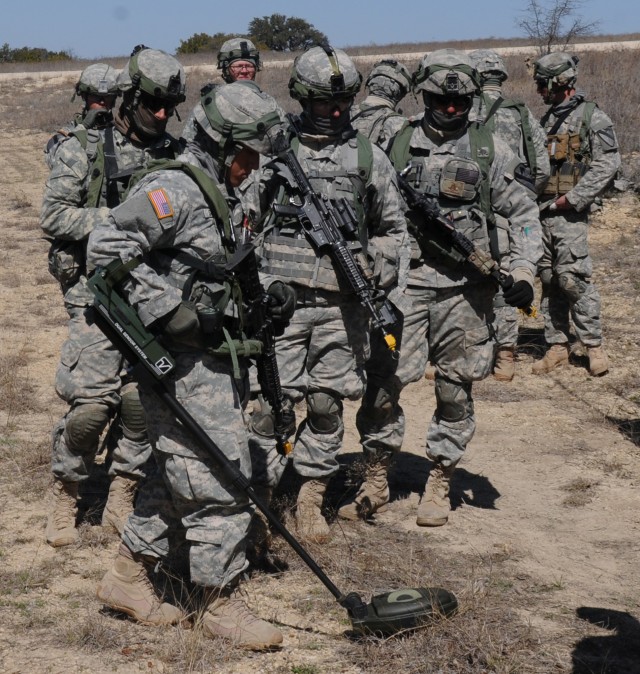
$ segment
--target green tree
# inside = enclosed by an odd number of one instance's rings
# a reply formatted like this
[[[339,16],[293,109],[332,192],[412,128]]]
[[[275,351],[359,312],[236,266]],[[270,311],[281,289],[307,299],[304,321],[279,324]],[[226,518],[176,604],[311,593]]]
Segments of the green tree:
[[[549,53],[555,49],[564,49],[577,38],[584,37],[592,34],[598,26],[598,21],[587,22],[577,14],[585,4],[583,0],[551,0],[547,2],[540,0],[529,0],[522,14],[522,18],[516,21],[516,25],[531,39],[541,55]]]
[[[186,40],[180,40],[180,44],[177,50],[177,54],[189,54],[201,52],[217,52],[222,44],[227,40],[233,37],[237,37],[237,34],[229,34],[218,32],[213,35],[209,35],[205,33],[196,33]]]
[[[8,43],[4,43],[0,48],[0,62],[32,62],[71,60],[73,56],[70,52],[64,51],[55,52],[42,48],[33,48],[27,47],[15,48],[11,48]]]
[[[303,49],[312,44],[323,42],[328,42],[328,38],[305,20],[297,17],[288,17],[282,14],[271,14],[273,15],[253,18],[248,27],[248,33],[256,38],[257,42],[264,44],[273,51],[293,51]]]

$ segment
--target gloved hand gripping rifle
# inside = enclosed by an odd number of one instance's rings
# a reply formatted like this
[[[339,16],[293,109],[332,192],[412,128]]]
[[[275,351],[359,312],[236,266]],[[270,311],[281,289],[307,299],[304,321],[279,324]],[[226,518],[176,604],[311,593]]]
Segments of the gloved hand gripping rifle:
[[[421,193],[412,186],[404,175],[410,169],[408,168],[398,174],[398,182],[409,208],[417,210],[424,216],[427,223],[434,226],[446,236],[454,249],[462,255],[468,263],[476,269],[481,275],[493,278],[500,288],[505,289],[509,287],[507,280],[508,276],[500,269],[499,265],[489,254],[478,247],[465,235],[456,229],[454,225],[444,214],[435,200]],[[530,305],[520,309],[524,314],[530,317],[536,317],[537,313],[535,306]]]
[[[396,339],[390,330],[398,321],[393,304],[384,296],[384,292],[373,287],[367,279],[361,265],[356,258],[345,240],[345,236],[353,236],[357,229],[358,224],[357,217],[350,203],[344,199],[330,200],[316,194],[296,156],[283,134],[276,139],[278,159],[288,168],[290,186],[301,200],[301,206],[273,204],[274,213],[297,218],[311,244],[319,251],[326,251],[330,257],[337,274],[345,281],[348,287],[357,297],[372,319],[373,328],[380,331],[386,344],[391,351],[396,351]]]

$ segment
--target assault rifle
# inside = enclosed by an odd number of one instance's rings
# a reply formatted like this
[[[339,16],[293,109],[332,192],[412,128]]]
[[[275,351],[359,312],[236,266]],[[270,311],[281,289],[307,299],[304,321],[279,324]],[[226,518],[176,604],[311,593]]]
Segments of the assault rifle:
[[[285,457],[294,449],[288,438],[295,430],[295,413],[286,407],[281,385],[276,357],[275,340],[275,326],[269,310],[269,296],[265,291],[260,280],[255,249],[251,242],[240,246],[226,266],[226,270],[234,274],[239,283],[244,301],[248,306],[248,319],[253,329],[252,336],[263,343],[262,351],[256,360],[257,377],[261,390],[272,410],[277,451]]]
[[[373,287],[367,279],[362,267],[347,244],[345,237],[353,237],[358,227],[358,219],[347,199],[333,199],[324,198],[316,194],[296,156],[282,132],[276,140],[278,159],[284,163],[289,173],[288,180],[302,202],[300,206],[273,204],[273,212],[279,215],[293,216],[299,221],[309,242],[319,251],[327,251],[337,273],[346,283],[349,289],[355,294],[372,319],[373,328],[380,331],[387,346],[392,351],[396,351],[396,339],[390,330],[397,322],[397,315],[391,302],[385,297],[384,292]]]
[[[456,229],[453,223],[444,215],[435,199],[429,197],[415,189],[406,179],[405,174],[410,168],[398,173],[398,183],[404,195],[409,208],[419,211],[425,218],[428,223],[434,226],[445,235],[453,248],[464,257],[465,261],[475,268],[481,275],[491,277],[504,291],[508,276],[500,268],[498,263],[492,258],[490,254],[477,247],[466,235]],[[531,305],[520,309],[526,315],[533,318],[537,316],[537,309]]]

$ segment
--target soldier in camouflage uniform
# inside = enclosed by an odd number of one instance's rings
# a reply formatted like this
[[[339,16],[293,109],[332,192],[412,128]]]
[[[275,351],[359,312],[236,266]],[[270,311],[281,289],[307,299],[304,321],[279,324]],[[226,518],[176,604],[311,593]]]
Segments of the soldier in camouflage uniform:
[[[427,432],[427,457],[434,462],[417,515],[418,526],[439,526],[447,523],[450,510],[449,481],[476,428],[471,384],[489,375],[493,359],[493,300],[496,285],[465,262],[419,213],[411,209],[407,214],[413,247],[405,292],[396,301],[404,315],[398,363],[388,360],[368,369],[367,390],[356,420],[370,468],[355,501],[340,508],[339,515],[348,519],[368,518],[389,500],[387,469],[391,456],[401,448],[404,434],[404,415],[398,400],[403,386],[422,377],[429,358],[435,365],[436,409]],[[474,96],[479,93],[479,77],[465,53],[447,49],[426,54],[414,76],[414,90],[423,94],[425,113],[411,121],[393,138],[389,156],[397,170],[407,169],[406,177],[416,190],[434,198],[453,225],[487,253],[489,249],[488,222],[495,211],[510,223],[511,252],[509,270],[509,289],[504,292],[505,301],[514,306],[526,306],[532,301],[535,266],[541,252],[539,212],[529,189],[516,180],[516,169],[520,162],[503,142],[482,127],[471,125],[469,119]]]
[[[45,161],[49,169],[53,168],[55,154],[61,142],[80,124],[87,128],[103,128],[112,122],[112,117],[110,112],[114,105],[118,94],[117,81],[118,71],[106,64],[96,63],[89,66],[83,70],[78,81],[75,86],[72,103],[78,95],[83,102],[83,108],[74,117],[72,121],[57,131],[49,140],[45,148]]]
[[[587,347],[590,375],[603,376],[609,369],[608,358],[602,346],[602,334],[600,296],[592,280],[592,265],[588,244],[589,208],[612,181],[621,163],[617,140],[611,119],[575,87],[578,58],[563,52],[553,52],[538,59],[534,64],[534,76],[538,92],[549,107],[541,122],[548,136],[548,150],[551,162],[551,176],[541,196],[544,253],[538,269],[543,288],[542,311],[545,318],[545,339],[550,348],[542,359],[533,364],[533,374],[545,374],[569,363],[570,318],[573,322],[577,339]]]
[[[482,92],[476,99],[474,112],[476,119],[487,126],[508,144],[513,153],[521,159],[522,164],[518,170],[522,182],[531,186],[534,198],[542,191],[549,177],[549,160],[546,145],[546,134],[533,114],[523,102],[503,98],[502,85],[508,75],[503,59],[494,51],[486,49],[472,51],[469,55],[480,77]],[[493,371],[495,378],[500,381],[511,381],[515,374],[515,352],[518,336],[518,313],[517,308],[507,305],[499,288],[494,300],[496,353]],[[492,247],[504,270],[509,270],[509,223],[496,214],[496,226],[492,230]]]
[[[219,87],[202,98],[198,113],[196,137],[171,169],[159,166],[139,179],[126,200],[90,235],[89,264],[105,266],[115,260],[136,262],[122,288],[145,325],[161,336],[177,362],[170,382],[178,400],[232,462],[249,478],[251,466],[243,408],[248,394],[246,343],[242,342],[242,308],[222,268],[234,245],[225,199],[259,164],[259,152],[270,152],[273,137],[283,125],[276,101],[253,84],[237,82]],[[99,584],[97,596],[109,606],[148,624],[178,623],[184,616],[178,608],[161,600],[149,581],[150,570],[175,552],[175,544],[182,539],[188,544],[190,581],[200,588],[203,605],[199,621],[207,635],[226,638],[241,646],[256,649],[279,647],[283,638],[279,630],[249,613],[235,586],[246,566],[245,545],[252,509],[246,492],[228,480],[210,455],[194,441],[191,433],[147,390],[140,391],[159,474],[142,484],[135,510],[127,522],[116,561]],[[294,307],[293,291],[278,280],[267,289],[275,303],[274,314]],[[189,165],[197,167],[202,173],[194,174]]]
[[[255,80],[257,73],[262,67],[259,51],[253,43],[246,38],[230,38],[222,44],[217,56],[217,69],[222,71],[221,75],[224,82],[229,83],[239,80]],[[193,139],[196,131],[195,120],[198,104],[197,104],[184,125],[181,138],[185,143]],[[210,81],[201,88],[200,95],[203,96],[212,91],[218,84]]]
[[[405,66],[397,61],[389,59],[385,59],[375,64],[365,82],[365,87],[368,93],[367,97],[360,103],[358,111],[352,118],[352,125],[361,133],[367,136],[373,142],[385,150],[389,141],[400,129],[406,120],[397,106],[411,89],[411,74]]]
[[[121,432],[109,471],[111,479],[108,501],[103,514],[103,524],[121,532],[125,516],[131,511],[136,486],[143,474],[145,464],[150,455],[144,419],[135,384],[122,381],[123,359],[93,322],[91,311],[94,298],[86,286],[86,242],[95,225],[107,217],[110,208],[117,205],[131,175],[151,159],[176,156],[177,141],[165,133],[166,124],[176,105],[184,100],[185,81],[184,70],[177,60],[161,51],[144,48],[134,54],[118,77],[117,85],[124,98],[114,113],[113,122],[105,127],[87,129],[81,124],[60,144],[45,188],[41,216],[41,225],[46,235],[54,239],[49,254],[49,268],[60,282],[69,316],[68,337],[63,345],[55,382],[57,394],[71,406],[54,430],[52,463],[54,500],[47,523],[46,540],[53,547],[68,545],[78,540],[76,526],[78,487],[87,479],[96,454],[101,433],[116,411],[120,412]]]
[[[328,254],[313,247],[296,218],[276,215],[269,209],[272,202],[286,204],[292,197],[285,168],[276,162],[264,168],[259,177],[262,201],[249,212],[261,224],[263,270],[294,285],[297,295],[296,311],[276,345],[283,391],[291,403],[306,401],[307,415],[300,425],[292,456],[295,469],[304,480],[298,496],[295,518],[298,532],[310,541],[326,541],[331,531],[321,512],[328,481],[338,470],[337,456],[343,440],[343,400],[361,398],[364,388],[364,366],[369,354],[369,320],[355,294],[345,291]],[[379,287],[391,288],[397,281],[398,258],[407,247],[405,219],[395,173],[384,153],[350,126],[350,112],[362,78],[350,58],[344,52],[325,45],[311,48],[295,59],[289,84],[290,95],[302,104],[302,114],[294,121],[300,133],[292,139],[292,147],[314,190],[324,198],[344,198],[359,215],[358,233],[348,244],[362,260],[365,250]],[[255,413],[250,421],[255,438],[273,458],[273,421],[267,413]],[[266,488],[275,486],[282,471],[276,456],[268,465]]]

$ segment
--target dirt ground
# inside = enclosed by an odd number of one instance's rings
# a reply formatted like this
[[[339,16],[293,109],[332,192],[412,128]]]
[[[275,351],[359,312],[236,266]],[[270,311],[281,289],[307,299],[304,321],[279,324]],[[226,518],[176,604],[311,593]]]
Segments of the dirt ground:
[[[476,669],[454,662],[431,670],[426,653],[422,664],[403,665],[401,653],[388,671],[627,672],[640,672],[639,497],[640,368],[638,326],[639,201],[631,192],[608,199],[594,221],[591,237],[596,279],[602,294],[606,342],[612,371],[603,378],[590,378],[579,353],[569,368],[541,378],[531,375],[531,362],[542,354],[540,319],[523,319],[516,379],[508,385],[489,379],[474,387],[478,430],[453,480],[451,521],[445,527],[426,530],[415,526],[415,510],[430,466],[423,453],[426,425],[434,406],[433,385],[425,380],[407,388],[402,399],[408,423],[404,449],[391,475],[392,504],[373,524],[335,524],[332,552],[313,549],[341,582],[365,592],[382,592],[390,587],[363,587],[349,560],[336,562],[337,551],[364,544],[385,546],[383,560],[410,555],[433,560],[434,568],[414,568],[416,580],[434,578],[459,594],[462,608],[476,592],[492,601],[495,614],[510,613],[499,629],[505,640],[523,628],[529,632],[530,655],[526,664],[490,663]],[[315,578],[298,564],[280,576],[256,575],[247,583],[252,605],[281,626],[286,638],[282,652],[262,655],[231,653],[219,645],[220,661],[203,669],[201,652],[190,659],[190,636],[151,630],[104,613],[94,595],[95,585],[114,555],[118,539],[101,532],[98,518],[88,513],[79,546],[55,551],[43,542],[47,508],[49,432],[64,408],[53,391],[53,377],[65,329],[65,315],[58,287],[46,271],[46,243],[39,237],[38,214],[46,171],[41,150],[48,135],[10,131],[0,118],[0,243],[0,378],[3,394],[0,410],[0,671],[14,674],[34,672],[161,672],[178,671],[323,673],[383,671],[353,658],[344,643],[345,615]],[[353,421],[355,404],[346,404],[345,467],[359,457]],[[179,666],[168,654],[168,643],[183,650]],[[495,601],[495,597],[514,597],[510,606]],[[509,593],[501,592],[500,582],[509,583]],[[454,564],[459,559],[469,563],[461,569]]]

